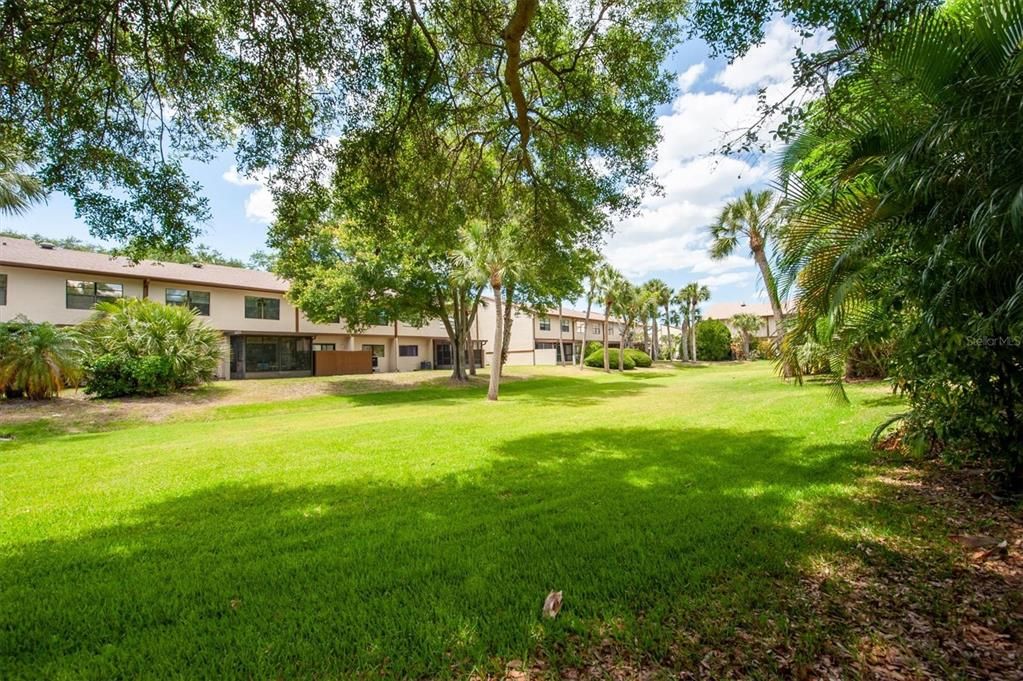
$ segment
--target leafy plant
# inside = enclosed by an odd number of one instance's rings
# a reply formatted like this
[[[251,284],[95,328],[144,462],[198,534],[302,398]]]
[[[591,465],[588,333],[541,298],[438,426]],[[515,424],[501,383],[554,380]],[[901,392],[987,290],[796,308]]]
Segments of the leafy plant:
[[[634,348],[626,348],[624,355],[625,358],[632,361],[635,367],[647,368],[652,366],[652,358],[644,351]]]
[[[698,359],[709,361],[721,361],[731,359],[731,334],[725,324],[718,320],[702,320],[696,326],[695,330],[698,352]]]
[[[604,355],[602,347],[600,350],[586,357],[585,362],[586,366],[597,368],[604,368]],[[623,370],[632,370],[637,366],[626,350],[622,357],[622,366]],[[619,359],[618,355],[619,351],[617,348],[608,348],[608,359],[611,367],[617,367]]]
[[[200,321],[194,311],[183,307],[162,305],[149,300],[126,299],[98,304],[96,314],[80,326],[86,342],[89,371],[95,381],[98,369],[102,386],[93,392],[113,397],[113,386],[127,386],[130,390],[119,394],[152,394],[200,384],[212,380],[221,358],[222,333]],[[119,361],[124,367],[115,371],[110,365]],[[152,358],[162,359],[160,366]]]
[[[59,328],[48,323],[34,324],[25,319],[20,319],[0,325],[0,394],[11,396],[24,396],[30,399],[46,399],[54,397],[65,387],[77,385],[82,375],[81,352],[77,334],[72,330]]]

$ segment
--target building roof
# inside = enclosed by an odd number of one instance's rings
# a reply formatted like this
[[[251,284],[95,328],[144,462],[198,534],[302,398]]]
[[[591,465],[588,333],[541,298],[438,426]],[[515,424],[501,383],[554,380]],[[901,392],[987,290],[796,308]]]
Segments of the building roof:
[[[752,314],[759,317],[770,317],[774,315],[770,303],[723,302],[710,305],[703,316],[708,319],[725,320],[729,319],[738,314]],[[783,303],[783,309],[787,310],[791,310],[791,303]]]
[[[126,277],[219,287],[285,293],[288,289],[288,282],[268,272],[204,263],[200,266],[144,260],[133,264],[129,259],[104,254],[53,247],[45,248],[30,240],[7,237],[0,237],[0,265],[5,265],[117,277]]]

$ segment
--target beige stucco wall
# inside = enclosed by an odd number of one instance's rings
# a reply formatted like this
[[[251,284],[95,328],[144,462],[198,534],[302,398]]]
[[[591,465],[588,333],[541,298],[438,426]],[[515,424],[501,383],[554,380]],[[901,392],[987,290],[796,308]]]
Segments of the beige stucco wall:
[[[92,313],[88,310],[68,309],[66,305],[66,280],[96,281],[123,285],[124,297],[142,297],[143,285],[142,279],[121,278],[104,275],[92,275],[6,266],[0,266],[0,272],[8,275],[7,305],[0,307],[0,321],[8,321],[21,314],[33,321],[54,323],[60,325],[76,324],[88,318]]]
[[[531,316],[516,309],[513,318],[512,329],[509,344],[508,364],[533,364],[533,357],[532,352],[534,345],[534,323]],[[481,306],[477,314],[479,322],[479,340],[485,340],[485,364],[490,365],[492,361],[496,323],[496,307],[492,302],[485,306]],[[518,356],[513,359],[513,354]]]
[[[230,289],[206,286],[201,284],[188,285],[157,281],[151,281],[149,287],[149,298],[160,303],[166,303],[166,289],[183,289],[210,292],[210,316],[200,316],[201,320],[222,331],[239,331],[248,334],[273,333],[296,333],[295,308],[279,293]],[[245,296],[253,296],[277,299],[281,302],[279,320],[261,319],[250,319],[245,317]]]

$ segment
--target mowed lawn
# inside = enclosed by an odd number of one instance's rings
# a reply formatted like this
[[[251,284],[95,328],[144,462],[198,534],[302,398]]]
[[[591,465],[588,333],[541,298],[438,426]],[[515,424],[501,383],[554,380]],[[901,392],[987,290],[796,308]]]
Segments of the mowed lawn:
[[[59,421],[0,427],[15,438],[0,445],[0,678],[330,678],[355,676],[444,677],[501,672],[508,661],[541,659],[550,671],[582,664],[598,649],[643,664],[683,667],[697,664],[706,647],[735,641],[736,631],[772,631],[783,636],[806,615],[792,596],[806,574],[831,559],[907,527],[901,511],[870,501],[870,450],[866,441],[874,425],[899,406],[880,385],[851,386],[852,406],[835,405],[822,385],[797,387],[779,382],[767,363],[612,373],[553,368],[544,376],[508,382],[498,404],[484,402],[482,389],[429,388],[218,408],[163,423],[114,424],[93,432],[61,433]],[[813,658],[832,633],[799,622],[796,655]],[[564,609],[554,621],[541,618],[542,600],[551,589],[564,591]]]

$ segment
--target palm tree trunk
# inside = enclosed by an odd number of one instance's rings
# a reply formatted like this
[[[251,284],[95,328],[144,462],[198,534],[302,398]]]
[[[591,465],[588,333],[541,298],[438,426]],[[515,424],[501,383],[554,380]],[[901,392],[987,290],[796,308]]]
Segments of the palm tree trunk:
[[[618,351],[618,372],[624,372],[624,367],[623,363],[624,359],[625,339],[626,327],[623,326],[622,333],[621,333]]]
[[[503,344],[501,354],[501,361],[498,369],[499,373],[503,373],[503,367],[507,362],[513,319],[513,300],[515,285],[513,281],[504,287],[505,294],[504,309],[504,323]]]
[[[698,356],[696,336],[696,306],[690,302],[690,314],[691,322],[690,326],[691,352],[692,356],[691,359],[694,363],[698,361]]]
[[[644,350],[651,354],[652,356],[656,353],[653,353],[650,343],[650,339],[648,331],[648,327],[649,317],[644,314],[643,321],[643,342]]]
[[[563,335],[563,326],[562,322],[563,314],[563,306],[561,301],[559,301],[558,323],[559,333],[559,345],[558,349],[559,365],[563,367],[565,366]]]
[[[674,349],[671,336],[671,331],[670,302],[665,304],[666,322],[666,328],[668,343],[668,360],[671,361],[674,359]]]
[[[776,327],[774,337],[775,351],[780,354],[783,331],[783,312],[778,294],[775,280],[769,266],[763,247],[753,249],[754,259],[760,269],[765,288],[770,302]],[[792,372],[787,362],[783,362],[783,373],[786,378],[792,377]]]
[[[500,369],[500,361],[504,348],[504,317],[503,310],[504,302],[502,297],[501,284],[492,281],[491,283],[494,294],[495,304],[495,314],[496,324],[494,341],[495,345],[494,356],[498,361],[498,365],[491,367],[487,399],[491,401],[497,401],[501,374]]]
[[[610,372],[608,345],[608,319],[610,312],[610,306],[605,306],[605,310],[604,319],[602,327],[603,357],[603,363],[605,372]]]
[[[476,369],[473,352],[473,348],[471,328],[468,318],[468,314],[466,314],[466,332],[465,351],[469,368],[469,373],[472,377],[476,375]]]
[[[588,339],[588,333],[592,304],[592,296],[587,296],[587,304],[582,341],[582,345],[580,350],[579,367],[580,371],[583,371],[586,351],[586,347]]]

